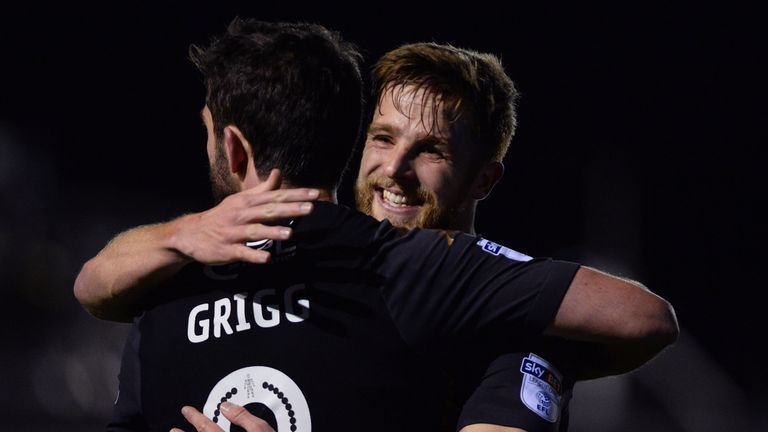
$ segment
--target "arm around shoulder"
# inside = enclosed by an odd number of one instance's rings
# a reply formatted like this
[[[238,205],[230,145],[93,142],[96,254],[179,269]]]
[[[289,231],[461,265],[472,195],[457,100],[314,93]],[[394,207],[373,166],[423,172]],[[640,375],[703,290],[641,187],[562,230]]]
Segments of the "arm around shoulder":
[[[246,241],[263,239],[282,240],[290,238],[291,231],[289,227],[264,224],[283,219],[303,216],[311,212],[311,201],[318,198],[319,192],[313,188],[279,189],[276,171],[270,175],[270,180],[257,187],[245,190],[229,196],[216,206],[206,211],[186,215],[169,222],[135,228],[118,235],[100,252],[83,266],[75,282],[74,292],[76,297],[89,312],[99,318],[117,321],[129,321],[138,313],[138,301],[148,289],[176,273],[186,264],[193,261],[213,265],[242,261],[260,265],[270,260],[270,252],[249,248]]]
[[[184,223],[185,216],[170,222],[143,226],[123,232],[110,241],[97,255],[86,262],[81,269],[75,281],[74,294],[83,307],[96,317],[107,320],[129,322],[138,312],[137,303],[142,294],[158,282],[167,278],[179,271],[185,264],[192,262],[190,258],[179,252],[175,245],[179,225]]]
[[[611,275],[595,269],[582,266],[577,272],[561,304],[554,321],[547,330],[548,334],[565,338],[614,346],[633,355],[638,366],[653,357],[675,341],[680,333],[674,309],[668,301],[653,293],[640,283]]]

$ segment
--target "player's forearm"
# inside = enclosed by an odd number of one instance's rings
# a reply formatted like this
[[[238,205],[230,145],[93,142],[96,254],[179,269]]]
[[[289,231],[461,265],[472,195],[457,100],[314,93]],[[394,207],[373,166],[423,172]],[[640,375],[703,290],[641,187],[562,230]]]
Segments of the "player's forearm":
[[[99,318],[116,321],[130,321],[137,312],[139,299],[148,289],[179,271],[182,267],[192,260],[178,251],[175,246],[177,232],[185,217],[170,222],[134,228],[118,235],[101,251],[94,257],[85,263],[77,277],[74,290],[76,298],[90,313]]]

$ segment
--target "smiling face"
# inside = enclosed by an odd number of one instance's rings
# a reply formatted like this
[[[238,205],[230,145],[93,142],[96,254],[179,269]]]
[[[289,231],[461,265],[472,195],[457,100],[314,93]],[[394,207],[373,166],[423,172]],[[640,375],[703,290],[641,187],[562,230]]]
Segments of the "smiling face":
[[[475,177],[470,175],[472,157],[471,140],[466,120],[462,119],[452,123],[445,120],[442,103],[420,90],[415,92],[412,86],[389,88],[384,92],[369,127],[355,190],[358,209],[380,220],[387,219],[396,226],[453,229],[471,231],[475,204],[470,192]]]

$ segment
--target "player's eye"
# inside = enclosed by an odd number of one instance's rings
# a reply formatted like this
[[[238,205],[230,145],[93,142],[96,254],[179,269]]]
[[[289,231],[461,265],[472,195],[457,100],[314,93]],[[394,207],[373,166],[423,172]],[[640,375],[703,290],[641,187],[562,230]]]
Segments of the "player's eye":
[[[432,158],[443,158],[444,156],[443,152],[438,148],[434,146],[429,145],[422,148],[422,153]]]
[[[387,135],[377,134],[376,134],[371,137],[372,142],[373,141],[379,143],[385,143],[389,144],[393,143],[392,137]]]

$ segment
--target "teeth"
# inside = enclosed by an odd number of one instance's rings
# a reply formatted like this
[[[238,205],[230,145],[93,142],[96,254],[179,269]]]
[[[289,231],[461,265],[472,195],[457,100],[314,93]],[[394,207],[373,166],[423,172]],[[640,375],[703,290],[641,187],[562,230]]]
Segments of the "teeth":
[[[402,195],[396,194],[387,190],[383,190],[383,198],[392,204],[400,206],[406,206],[408,201],[406,197]]]

